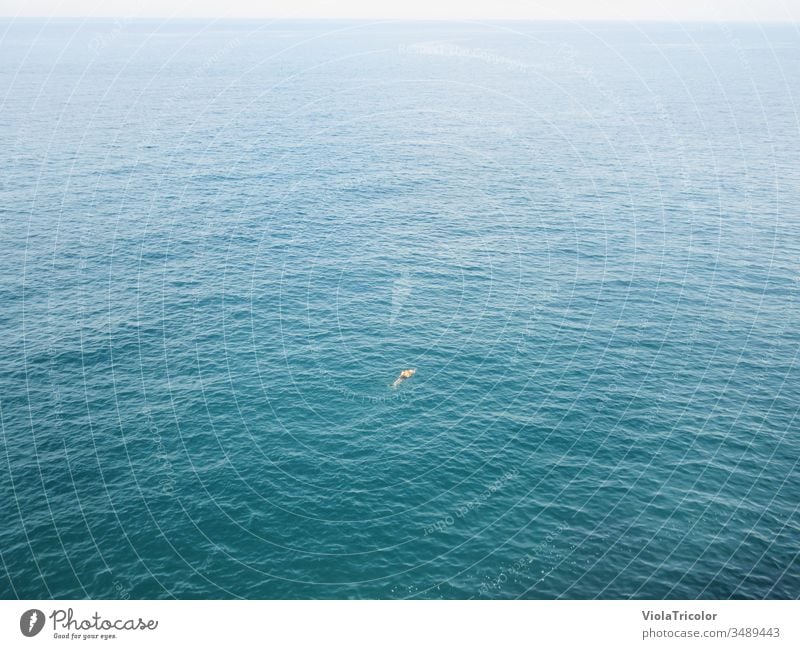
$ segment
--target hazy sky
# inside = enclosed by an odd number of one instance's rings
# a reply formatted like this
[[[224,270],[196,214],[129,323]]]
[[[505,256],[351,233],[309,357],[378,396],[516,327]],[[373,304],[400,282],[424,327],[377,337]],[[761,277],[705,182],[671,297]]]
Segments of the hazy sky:
[[[360,18],[547,19],[629,20],[786,21],[800,21],[800,0],[480,0],[180,0],[2,0],[0,15],[13,16],[137,16],[315,18]]]

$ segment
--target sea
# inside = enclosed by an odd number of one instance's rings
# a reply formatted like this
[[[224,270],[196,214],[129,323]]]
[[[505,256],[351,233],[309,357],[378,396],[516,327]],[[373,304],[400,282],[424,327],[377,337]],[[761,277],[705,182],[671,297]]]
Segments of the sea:
[[[591,599],[798,598],[800,592],[800,27],[790,24],[682,23],[262,21],[148,19],[129,16],[116,19],[1,19],[0,46],[0,598],[79,599]],[[393,388],[405,368],[417,373]]]

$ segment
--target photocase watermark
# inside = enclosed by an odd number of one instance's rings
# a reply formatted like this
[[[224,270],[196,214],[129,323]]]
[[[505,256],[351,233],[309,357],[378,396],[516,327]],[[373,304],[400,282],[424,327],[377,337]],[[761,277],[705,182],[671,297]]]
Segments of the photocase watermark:
[[[524,62],[501,55],[494,51],[480,48],[469,48],[449,43],[429,42],[431,43],[416,43],[409,45],[402,45],[398,48],[400,53],[422,54],[423,55],[477,60],[488,64],[502,66],[514,71],[521,72],[529,71],[533,66]]]
[[[537,558],[541,557],[554,547],[555,541],[565,530],[569,529],[567,523],[561,523],[555,530],[550,533],[522,557],[512,563],[505,566],[494,576],[483,581],[480,585],[478,591],[479,596],[486,597],[500,592],[504,585],[512,579],[517,579],[529,573],[531,566]],[[540,577],[539,582],[545,577]]]
[[[163,476],[159,484],[161,492],[165,495],[173,495],[177,481],[175,471],[163,442],[163,439],[159,428],[151,414],[150,408],[146,406],[144,412],[148,429],[151,435],[156,449],[155,456],[159,462]]]
[[[556,46],[555,42],[551,49],[555,51],[553,65],[557,67],[562,75],[566,72],[579,78],[585,82],[605,99],[613,107],[617,115],[628,115],[631,111],[631,105],[628,97],[622,96],[612,88],[598,76],[594,68],[580,63],[580,54],[573,44],[566,42],[561,42]],[[652,104],[654,117],[665,125],[675,144],[678,156],[682,159],[686,159],[688,150],[680,129],[677,128],[671,114],[664,105],[660,97],[650,92],[648,97]],[[688,193],[692,188],[692,183],[684,165],[680,169],[681,183],[683,190]]]
[[[388,390],[384,393],[376,394],[367,394],[359,393],[346,386],[342,385],[336,375],[332,372],[324,368],[320,367],[319,372],[326,384],[341,395],[348,401],[352,403],[359,402],[363,404],[369,403],[372,404],[383,403],[391,401],[409,401],[410,399],[407,392],[402,390]]]
[[[225,42],[225,44],[204,60],[202,64],[192,69],[190,74],[179,84],[165,101],[165,113],[172,109],[173,105],[184,100],[187,94],[194,92],[205,76],[221,62],[223,58],[241,46],[242,42],[237,36]],[[162,136],[158,129],[153,129],[150,136],[145,144],[151,145]]]
[[[125,600],[130,599],[130,592],[129,588],[124,585],[121,581],[115,580],[113,585],[115,594],[117,599]]]
[[[139,16],[142,10],[141,2],[136,11],[114,19],[110,29],[104,32],[97,32],[88,43],[88,48],[93,54],[98,55],[107,47],[115,41],[123,30],[128,24]]]
[[[400,276],[393,281],[392,285],[391,308],[388,324],[392,328],[400,315],[401,311],[412,291],[413,283],[409,270],[404,268],[401,272]]]
[[[551,289],[547,289],[539,292],[536,296],[536,301],[527,320],[520,338],[516,345],[510,361],[512,365],[517,363],[521,356],[526,352],[530,339],[535,337],[537,331],[536,327],[542,316],[542,309],[558,296],[560,289],[558,283]]]
[[[363,175],[357,175],[351,177],[339,180],[333,187],[334,190],[349,191],[369,186],[370,183],[367,177]]]
[[[453,514],[447,514],[425,528],[424,535],[427,536],[437,532],[441,532],[456,524],[456,520],[462,519],[483,506],[495,493],[501,489],[509,482],[515,479],[519,476],[519,469],[515,467],[505,473],[490,484],[486,489],[463,505],[457,508]]]
[[[63,640],[90,640],[94,639],[103,640],[115,639],[118,632],[136,631],[140,632],[155,631],[159,624],[158,620],[139,618],[115,619],[109,619],[96,612],[91,616],[86,618],[77,617],[73,609],[54,609],[47,617],[41,609],[29,609],[21,615],[19,624],[21,633],[27,637],[34,637],[44,629],[48,617],[52,624],[53,638]]]
[[[44,626],[45,620],[45,615],[40,609],[31,609],[24,612],[20,618],[20,630],[23,635],[27,637],[31,637],[35,636],[41,631]]]

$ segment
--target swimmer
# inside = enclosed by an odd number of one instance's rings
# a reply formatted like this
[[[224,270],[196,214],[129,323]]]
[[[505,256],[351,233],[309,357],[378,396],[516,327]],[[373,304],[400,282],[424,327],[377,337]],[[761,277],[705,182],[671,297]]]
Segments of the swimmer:
[[[402,371],[398,377],[391,386],[396,389],[402,382],[411,377],[416,373],[416,369],[407,369]]]

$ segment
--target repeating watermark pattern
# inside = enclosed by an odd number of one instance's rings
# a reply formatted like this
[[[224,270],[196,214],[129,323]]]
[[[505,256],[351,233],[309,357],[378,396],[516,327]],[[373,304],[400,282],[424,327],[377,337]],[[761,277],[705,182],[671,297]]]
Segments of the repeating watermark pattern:
[[[127,24],[129,24],[136,16],[136,14],[130,14],[122,17],[114,19],[111,28],[106,31],[96,33],[88,43],[88,48],[93,54],[98,55],[117,39]]]
[[[463,519],[471,513],[476,511],[486,504],[491,497],[511,481],[516,479],[520,474],[519,468],[515,467],[505,473],[494,481],[485,489],[475,497],[456,509],[455,512],[447,514],[425,528],[424,535],[427,536],[437,532],[441,532],[455,525],[457,520]]]
[[[554,549],[556,541],[563,532],[570,528],[563,521],[554,531],[549,533],[528,552],[513,563],[505,565],[495,576],[483,580],[478,589],[479,596],[486,597],[500,594],[505,584],[513,579],[519,579],[530,572],[531,567],[535,560],[540,559]],[[537,583],[541,582],[552,571],[552,567],[550,571],[545,572],[537,579]],[[551,563],[556,563],[557,557],[549,556]]]
[[[381,393],[371,394],[359,393],[348,387],[341,384],[341,380],[332,372],[324,368],[318,367],[318,374],[329,388],[342,395],[349,403],[376,404],[391,402],[406,402],[411,400],[409,392],[404,390],[386,390]]]
[[[196,91],[197,87],[202,84],[202,80],[211,71],[218,67],[222,60],[241,46],[242,42],[237,36],[230,39],[207,58],[187,75],[181,84],[177,86],[166,101],[166,106],[171,107],[175,104],[185,100],[186,96]],[[151,136],[146,144],[151,145],[163,135],[157,126],[151,132]]]
[[[533,67],[527,63],[501,55],[491,50],[479,48],[469,48],[445,42],[424,42],[407,45],[401,45],[399,49],[400,53],[408,53],[451,58],[471,59],[494,65],[502,66],[514,71],[521,72],[527,71]]]
[[[557,68],[562,75],[566,73],[586,83],[612,107],[617,115],[628,115],[630,111],[629,99],[616,92],[600,77],[595,69],[589,65],[582,63],[580,54],[575,46],[570,42],[552,43],[549,50],[554,52],[552,59],[552,65]],[[664,124],[675,145],[680,159],[687,159],[688,148],[679,128],[675,125],[672,114],[664,105],[662,99],[654,93],[650,93],[647,98],[652,104],[652,112],[660,122]],[[688,193],[692,188],[692,182],[685,166],[681,166],[679,171],[683,190]]]
[[[411,293],[413,282],[409,270],[405,268],[401,271],[400,277],[394,280],[392,286],[391,310],[389,318],[389,327],[393,327],[399,316]]]
[[[636,126],[643,114],[652,124],[659,122],[670,151],[681,159],[690,159],[694,147],[680,113],[674,109],[669,93],[663,98],[648,89],[635,98],[635,110],[631,110],[632,98],[615,86],[605,69],[567,42],[554,41],[541,60],[531,54],[531,64],[490,49],[468,47],[449,42],[431,42],[400,45],[399,52],[433,59],[425,62],[439,68],[452,67],[461,73],[475,71],[501,77],[505,71],[532,76],[514,81],[530,82],[557,69],[560,75],[574,81],[591,95],[605,100],[599,113],[588,117],[599,120],[613,113],[615,125]],[[626,316],[624,331],[615,329],[613,336],[625,339],[625,348],[618,358],[603,356],[601,389],[585,401],[581,413],[594,417],[617,410],[611,407],[641,390],[650,390],[650,384],[636,383],[637,372],[646,373],[645,363],[651,352],[677,331],[657,312],[634,319]],[[562,523],[542,537],[535,537],[522,556],[512,555],[488,576],[477,575],[469,587],[483,597],[524,596],[565,563],[565,544],[558,541],[569,525]],[[72,609],[57,609],[48,614],[35,608],[24,611],[19,618],[20,633],[31,638],[52,626],[53,638],[70,640],[113,639],[118,632],[153,631],[158,627],[158,620],[128,619],[107,619],[96,613],[90,617],[76,616]],[[533,304],[530,312],[515,316],[515,326],[524,324],[524,331],[514,328],[504,353],[519,339],[510,362],[520,373],[534,352],[549,342],[554,318],[569,301],[556,284],[549,288],[540,284],[538,293],[525,292],[526,304]],[[796,330],[798,278],[794,276],[790,299],[782,301],[783,320],[770,329],[771,339],[752,351],[747,377],[749,393],[774,388],[775,367],[788,361],[784,340]],[[688,388],[685,374],[697,365],[689,353],[659,374],[655,396],[649,400],[636,432],[641,434],[655,427],[668,427],[675,403],[683,399]],[[471,516],[470,522],[486,522],[489,501],[510,482],[518,479],[521,471],[514,467],[488,485],[478,482],[479,494],[430,523],[418,520],[417,529],[424,528],[424,536],[445,532]],[[381,284],[383,305],[390,296],[391,308],[387,314],[383,308],[378,317],[381,323],[395,329],[412,311],[411,298],[422,300],[423,271],[398,264],[398,270]],[[60,365],[61,356],[72,351],[70,346],[54,335],[47,348],[49,356],[46,372],[51,391],[52,429],[65,439],[64,448],[67,453],[67,437],[61,434],[75,408],[73,389]],[[144,406],[149,452],[162,494],[173,495],[177,484],[177,475],[157,422],[160,413]],[[312,191],[322,186],[347,198],[362,200],[380,179],[351,173],[328,179],[315,178],[308,168],[310,179],[289,183],[290,191]],[[235,37],[205,60],[193,66],[171,87],[166,109],[195,90],[241,42]],[[319,377],[347,401],[367,403],[411,399],[414,388],[363,395],[349,388],[336,373],[320,366]],[[547,181],[544,201],[555,203],[560,197],[571,206],[574,197],[583,195],[562,168],[554,164],[536,176]],[[689,173],[691,168],[681,164],[668,180],[686,195],[685,216],[690,219],[709,202],[691,183],[700,181]],[[501,113],[471,114],[449,111],[476,132],[516,135]],[[106,30],[89,41],[88,47],[98,60],[123,34],[133,14],[105,24]],[[710,348],[718,341],[708,340],[708,329],[683,322],[678,330],[681,346],[691,352],[696,346]],[[39,162],[42,155],[28,145],[40,129],[22,122],[14,148],[18,160]],[[745,328],[737,313],[749,305],[733,294],[722,324],[722,331],[732,334]],[[721,30],[739,57],[739,67],[751,80],[758,76],[747,60],[745,48],[735,31],[723,24]],[[94,258],[92,234],[84,231],[80,239],[80,257],[77,268],[82,277],[90,274]],[[747,187],[753,177],[745,169],[742,206],[749,219],[753,219],[753,202],[758,200],[758,192]],[[134,586],[124,580],[115,579],[110,590],[118,599],[129,600]],[[730,522],[730,518],[709,504],[705,512],[723,525]],[[742,234],[742,246],[758,244],[753,228]],[[76,326],[86,328],[83,303],[76,305]],[[204,224],[210,234],[220,231],[219,220],[214,215]],[[521,131],[520,141],[525,141],[527,119],[510,117]],[[315,225],[301,225],[292,235],[298,238]],[[613,135],[602,131],[604,122],[599,122],[598,138]],[[521,593],[512,589],[512,583],[528,589]],[[154,129],[148,136],[154,141],[161,135]],[[563,286],[569,293],[569,277],[565,277]],[[455,501],[470,497],[462,492]],[[456,60],[443,63],[435,58]],[[58,300],[58,292],[52,292],[53,299]],[[7,187],[3,177],[0,187]]]
[[[130,592],[130,588],[124,584],[119,580],[115,580],[113,585],[116,598],[122,600],[127,600],[131,598]]]
[[[160,430],[153,417],[149,406],[145,406],[144,410],[147,426],[155,446],[155,458],[159,461],[161,477],[159,484],[160,489],[163,494],[170,496],[174,494],[177,481],[176,473],[165,446],[163,440]]]
[[[557,283],[552,288],[543,290],[538,292],[535,297],[535,303],[532,308],[529,316],[523,329],[522,334],[516,344],[510,361],[511,365],[518,363],[521,358],[525,353],[531,340],[537,336],[537,327],[542,318],[542,310],[555,299],[559,294],[560,289]]]

